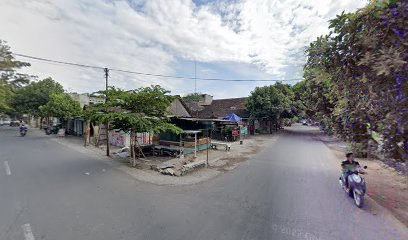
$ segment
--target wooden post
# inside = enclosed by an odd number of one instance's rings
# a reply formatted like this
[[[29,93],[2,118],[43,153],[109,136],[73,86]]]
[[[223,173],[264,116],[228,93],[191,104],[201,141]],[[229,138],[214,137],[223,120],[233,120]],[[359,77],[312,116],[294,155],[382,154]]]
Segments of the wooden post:
[[[194,134],[195,138],[194,149],[195,147],[194,157],[197,158],[197,133],[196,132]]]
[[[106,155],[109,156],[110,156],[110,149],[109,134],[109,123],[107,123],[106,126]]]

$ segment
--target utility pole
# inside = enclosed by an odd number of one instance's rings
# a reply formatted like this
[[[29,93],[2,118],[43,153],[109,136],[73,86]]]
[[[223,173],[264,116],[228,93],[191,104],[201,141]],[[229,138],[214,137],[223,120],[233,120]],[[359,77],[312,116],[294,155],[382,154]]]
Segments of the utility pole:
[[[107,123],[106,126],[106,155],[109,156],[110,156],[110,152],[109,135],[109,123]],[[108,68],[104,68],[105,76],[106,83],[105,81],[106,92],[107,90],[108,92],[108,82],[109,74],[109,70]],[[106,93],[105,98],[105,103],[109,102],[108,101],[108,98]]]
[[[207,129],[207,153],[206,164],[208,169],[209,165],[209,151],[210,143],[210,139],[209,134],[210,136],[209,132],[210,134],[210,129]]]
[[[195,78],[194,76],[195,82],[195,95],[197,95],[197,84],[196,86],[197,81],[196,68],[196,61],[194,61],[194,65],[195,69],[194,68],[195,72]]]

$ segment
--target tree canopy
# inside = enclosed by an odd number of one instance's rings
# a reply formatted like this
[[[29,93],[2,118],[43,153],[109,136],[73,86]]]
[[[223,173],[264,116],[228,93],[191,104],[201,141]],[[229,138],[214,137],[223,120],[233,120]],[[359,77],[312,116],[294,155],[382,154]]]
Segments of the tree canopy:
[[[260,87],[256,87],[249,97],[247,101],[247,107],[253,117],[260,118],[265,118],[272,121],[276,123],[281,119],[282,113],[286,111],[287,113],[291,112],[291,108],[293,104],[294,95],[290,87],[286,85],[280,83],[276,83],[275,85]]]
[[[82,110],[80,106],[80,103],[74,100],[67,94],[52,94],[49,101],[44,105],[39,107],[40,111],[40,113],[43,117],[47,117],[51,116],[66,120],[67,120],[74,117],[80,116]]]
[[[153,86],[140,88],[130,91],[125,91],[111,87],[108,91],[101,91],[98,93],[106,96],[108,100],[106,103],[92,105],[84,112],[84,117],[94,122],[104,123],[108,123],[115,129],[119,129],[123,131],[131,133],[142,132],[159,133],[169,131],[178,133],[182,130],[170,123],[167,117],[167,109],[171,104],[173,100],[173,97],[167,95],[169,92],[159,86]]]
[[[304,70],[305,82],[303,86],[308,94],[301,96],[302,100],[307,103],[310,115],[319,118],[324,124],[326,129],[333,129],[335,133],[341,136],[363,151],[367,151],[370,141],[382,146],[386,153],[393,157],[406,157],[408,149],[407,134],[408,114],[407,110],[408,76],[408,45],[406,39],[408,31],[408,3],[401,1],[371,1],[368,6],[354,13],[343,13],[330,21],[331,34],[320,37],[311,43],[307,51],[308,58]],[[370,132],[378,133],[382,137],[381,141],[374,140],[371,136]]]
[[[182,100],[187,103],[194,102],[199,102],[204,100],[203,95],[202,93],[192,93],[188,94],[182,97]]]
[[[14,91],[19,88],[23,86],[29,82],[30,76],[16,72],[21,68],[30,66],[30,64],[25,62],[15,60],[14,56],[13,56],[9,46],[6,43],[6,42],[0,39],[0,111],[4,111],[7,112],[12,110],[9,101],[13,95]]]
[[[32,82],[26,86],[23,87],[16,90],[14,96],[11,100],[11,105],[17,112],[30,114],[34,116],[39,116],[40,112],[39,107],[47,104],[51,100],[51,95],[56,94],[61,94],[65,92],[62,85],[55,81],[51,78],[47,78],[36,82]]]

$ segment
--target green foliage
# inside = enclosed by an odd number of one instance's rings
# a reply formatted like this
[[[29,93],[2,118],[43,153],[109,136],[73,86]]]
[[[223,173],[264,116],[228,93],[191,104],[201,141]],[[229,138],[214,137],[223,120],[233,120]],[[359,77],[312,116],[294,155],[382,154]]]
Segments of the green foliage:
[[[46,78],[37,82],[32,82],[26,86],[16,90],[14,96],[11,100],[11,104],[15,110],[21,113],[28,113],[35,116],[39,116],[39,107],[48,103],[51,99],[51,95],[56,94],[60,94],[64,93],[63,87],[57,82],[50,78]]]
[[[21,87],[29,82],[30,76],[23,74],[17,73],[17,70],[21,69],[21,68],[30,66],[30,64],[28,63],[15,60],[14,56],[13,56],[9,46],[5,42],[0,39],[0,111],[8,112],[13,110],[12,109],[9,103],[9,99],[13,96],[15,90]]]
[[[271,120],[276,123],[280,120],[281,116],[284,111],[290,112],[294,95],[292,91],[289,86],[279,83],[270,86],[256,87],[254,91],[252,91],[247,101],[247,107],[253,117],[260,118],[265,118]]]
[[[100,91],[99,94],[108,97],[108,103],[92,105],[83,114],[84,118],[94,122],[105,123],[109,123],[115,129],[119,129],[123,131],[132,133],[141,132],[159,133],[169,131],[177,133],[181,133],[181,129],[170,123],[167,117],[167,109],[172,103],[173,97],[167,95],[169,92],[159,86],[152,86],[128,91],[112,88],[106,91]]]
[[[52,94],[49,101],[44,105],[39,107],[41,116],[46,117],[56,117],[62,119],[67,120],[71,118],[76,117],[80,115],[82,110],[79,103],[71,98],[68,94]]]
[[[408,14],[408,3],[401,1],[371,1],[368,6],[354,13],[342,14],[330,21],[331,35],[323,36],[311,43],[307,51],[308,59],[304,69],[304,75],[305,81],[294,89],[304,89],[304,93],[299,92],[297,96],[306,103],[308,115],[313,116],[325,121],[325,125],[330,126],[345,139],[356,144],[361,148],[367,147],[367,143],[370,138],[366,126],[370,124],[370,130],[378,132],[384,136],[384,147],[390,157],[398,158],[399,148],[403,147],[406,153],[408,149],[408,139],[406,127],[408,117],[407,113],[408,73],[407,65],[408,47],[406,39],[408,32]]]
[[[188,94],[182,97],[182,100],[187,103],[192,102],[199,102],[204,100],[203,95],[202,93],[192,93]]]

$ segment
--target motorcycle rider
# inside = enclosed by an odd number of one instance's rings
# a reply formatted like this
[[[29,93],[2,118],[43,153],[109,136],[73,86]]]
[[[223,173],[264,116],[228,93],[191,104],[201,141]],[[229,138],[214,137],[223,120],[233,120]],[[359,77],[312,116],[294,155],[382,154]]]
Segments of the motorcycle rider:
[[[360,166],[359,162],[355,161],[354,162],[353,153],[347,153],[346,156],[346,160],[341,163],[343,175],[345,180],[345,186],[347,189],[347,191],[350,191],[348,180],[349,175],[353,172],[351,171],[354,170],[358,168],[360,168]]]
[[[26,127],[24,122],[21,120],[20,121],[20,132],[24,131],[22,130],[27,130],[27,127]]]

